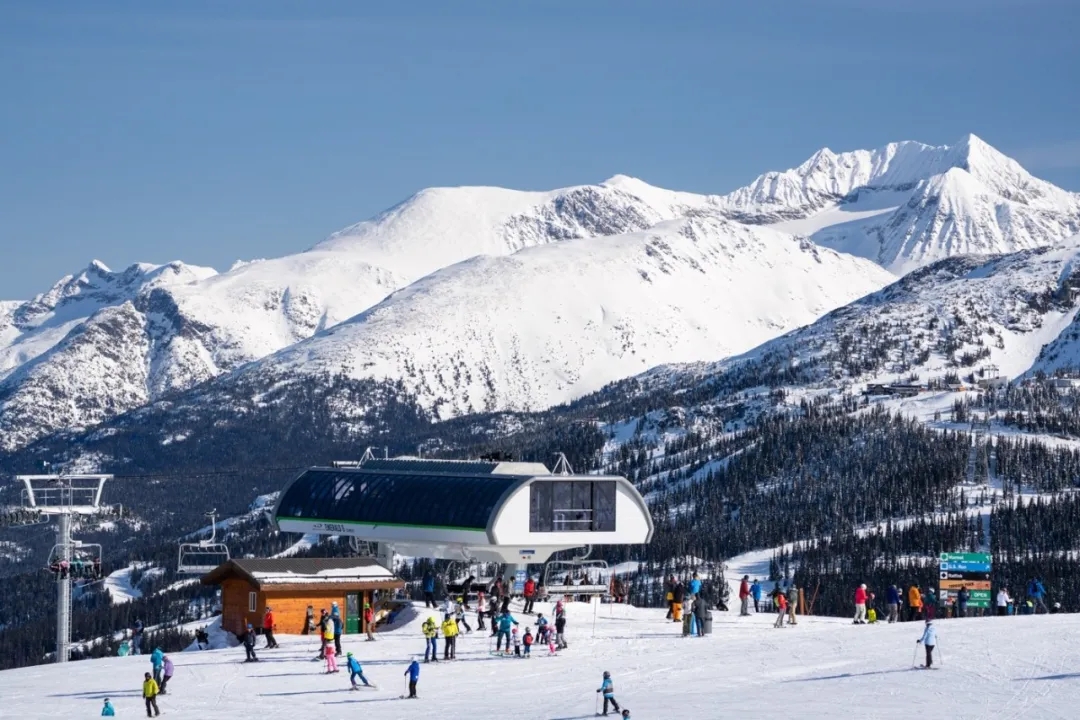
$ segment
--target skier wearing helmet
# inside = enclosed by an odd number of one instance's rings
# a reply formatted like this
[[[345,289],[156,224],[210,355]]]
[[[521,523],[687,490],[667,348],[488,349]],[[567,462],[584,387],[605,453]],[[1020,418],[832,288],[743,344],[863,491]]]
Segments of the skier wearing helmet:
[[[606,670],[603,674],[603,679],[601,687],[595,692],[599,693],[603,693],[603,715],[608,715],[608,706],[609,702],[616,712],[620,712],[621,709],[614,696],[614,688],[610,673]]]

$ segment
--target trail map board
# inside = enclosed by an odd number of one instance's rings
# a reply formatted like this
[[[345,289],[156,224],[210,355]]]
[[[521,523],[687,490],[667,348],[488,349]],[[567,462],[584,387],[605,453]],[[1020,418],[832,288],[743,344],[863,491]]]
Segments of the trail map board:
[[[951,605],[960,589],[965,586],[969,592],[968,608],[991,608],[991,555],[987,553],[941,553],[939,557],[939,602]]]

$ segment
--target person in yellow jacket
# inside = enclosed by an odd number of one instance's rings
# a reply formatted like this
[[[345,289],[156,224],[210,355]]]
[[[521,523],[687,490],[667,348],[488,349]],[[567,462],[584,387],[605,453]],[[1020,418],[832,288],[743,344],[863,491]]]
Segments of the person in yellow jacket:
[[[920,591],[916,585],[912,585],[909,589],[908,594],[908,620],[911,621],[918,619],[921,617],[923,603]]]
[[[336,673],[339,671],[337,665],[334,638],[335,638],[334,625],[332,622],[326,624],[323,634],[325,645],[326,673]]]
[[[437,662],[437,649],[438,627],[433,616],[430,616],[422,625],[422,629],[425,639],[425,663],[431,661]]]
[[[156,702],[156,698],[159,693],[159,688],[157,683],[153,678],[150,672],[144,674],[143,693],[148,717],[160,716],[160,712]],[[153,715],[150,711],[153,710]]]
[[[444,660],[456,659],[456,637],[458,633],[457,623],[451,614],[446,614],[443,622],[441,626],[444,638]]]

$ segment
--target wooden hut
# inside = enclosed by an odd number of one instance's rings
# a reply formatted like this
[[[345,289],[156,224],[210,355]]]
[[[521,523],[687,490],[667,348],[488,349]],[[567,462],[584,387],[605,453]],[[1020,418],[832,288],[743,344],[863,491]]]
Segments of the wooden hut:
[[[312,606],[317,620],[321,609],[330,610],[333,603],[337,602],[344,620],[344,634],[365,632],[363,613],[364,603],[369,603],[378,610],[404,582],[372,558],[291,558],[261,559],[234,559],[220,565],[201,579],[203,585],[221,585],[223,629],[240,634],[249,623],[260,629],[266,606],[271,606],[277,633],[299,634],[303,631],[307,607]]]

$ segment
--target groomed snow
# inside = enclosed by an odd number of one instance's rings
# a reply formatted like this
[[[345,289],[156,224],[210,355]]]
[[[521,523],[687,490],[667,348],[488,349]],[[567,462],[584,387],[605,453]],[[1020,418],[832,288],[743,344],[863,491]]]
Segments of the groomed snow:
[[[349,693],[347,673],[323,675],[313,639],[279,634],[280,650],[260,651],[261,663],[244,665],[242,648],[171,654],[177,671],[159,704],[164,716],[205,720],[341,718],[452,720],[495,714],[501,717],[570,720],[592,718],[602,671],[611,671],[618,698],[636,720],[762,717],[775,713],[806,718],[1072,718],[1080,696],[1080,674],[1074,670],[1078,654],[1071,639],[1080,629],[1080,614],[939,621],[938,672],[911,669],[921,623],[856,627],[841,619],[802,618],[797,626],[776,631],[770,613],[739,619],[735,613],[716,613],[715,634],[704,639],[679,637],[677,625],[663,620],[663,611],[603,605],[598,612],[595,637],[590,637],[594,610],[586,604],[570,604],[567,632],[570,649],[551,659],[541,647],[529,661],[489,656],[487,635],[475,633],[459,640],[457,662],[422,666],[418,701],[398,700],[407,685],[403,674],[410,659],[424,646],[419,627],[424,611],[403,627],[382,634],[374,644],[347,637],[343,645],[361,659],[366,676],[380,688]],[[0,673],[0,686],[5,718],[60,718],[97,717],[104,697],[110,697],[120,717],[141,717],[140,685],[149,660],[143,655],[20,669]]]

